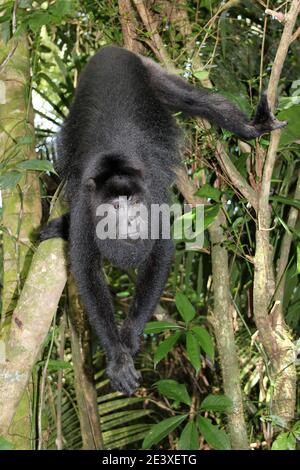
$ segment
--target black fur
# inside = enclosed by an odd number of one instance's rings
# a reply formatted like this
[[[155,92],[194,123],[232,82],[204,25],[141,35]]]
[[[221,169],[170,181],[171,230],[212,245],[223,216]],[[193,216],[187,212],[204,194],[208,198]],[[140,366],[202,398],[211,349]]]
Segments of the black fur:
[[[242,138],[252,138],[283,125],[277,121],[269,111],[267,99],[263,96],[253,121],[249,121],[237,108],[221,96],[193,87],[180,78],[167,73],[153,61],[136,55],[120,48],[109,46],[99,51],[89,62],[81,75],[69,115],[59,135],[59,158],[57,169],[66,184],[66,193],[70,208],[70,214],[50,222],[41,232],[41,240],[61,236],[69,241],[71,267],[91,324],[99,337],[108,359],[107,373],[114,388],[129,394],[135,390],[140,378],[134,367],[133,358],[139,348],[139,342],[145,323],[154,311],[166,281],[173,251],[172,242],[168,240],[99,240],[96,235],[96,209],[99,204],[114,201],[116,197],[125,195],[146,205],[168,203],[168,189],[174,178],[174,171],[179,162],[179,147],[180,135],[170,110],[178,110],[200,116],[234,132]],[[115,323],[113,304],[101,267],[103,255],[120,268],[139,267],[135,296],[128,316],[119,332]]]
[[[42,241],[52,238],[56,238],[57,237],[62,238],[67,241],[69,237],[69,232],[70,218],[69,214],[65,214],[58,218],[52,220],[48,222],[48,223],[45,227],[41,229],[39,236],[39,240]]]

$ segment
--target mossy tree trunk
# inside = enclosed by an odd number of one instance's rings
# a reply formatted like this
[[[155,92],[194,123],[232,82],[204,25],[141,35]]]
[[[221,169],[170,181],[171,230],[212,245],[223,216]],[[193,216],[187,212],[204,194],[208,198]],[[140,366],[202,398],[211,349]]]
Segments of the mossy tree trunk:
[[[22,176],[15,188],[3,190],[2,195],[3,210],[2,214],[3,234],[3,280],[1,325],[0,339],[4,352],[5,348],[3,343],[7,337],[10,326],[12,314],[28,271],[33,253],[32,243],[41,219],[41,208],[39,188],[39,183],[36,173],[28,172]],[[30,64],[29,47],[25,36],[19,38],[17,44],[13,39],[6,44],[1,40],[2,36],[0,34],[0,64],[3,64],[0,70],[0,160],[3,165],[2,169],[3,173],[7,171],[9,165],[11,171],[15,171],[15,165],[21,161],[35,158],[33,116],[30,93]],[[11,439],[17,448],[30,448],[31,444],[30,397],[30,391],[28,388],[22,398],[11,427]],[[4,0],[0,0],[0,5],[4,3]]]

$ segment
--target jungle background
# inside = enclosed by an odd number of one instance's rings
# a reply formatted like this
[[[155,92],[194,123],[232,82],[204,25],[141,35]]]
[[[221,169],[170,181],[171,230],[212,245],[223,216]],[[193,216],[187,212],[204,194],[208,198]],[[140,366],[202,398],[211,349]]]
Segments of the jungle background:
[[[299,170],[300,140],[300,42],[299,1],[239,0],[218,1],[212,0],[55,0],[0,0],[0,138],[1,232],[0,449],[250,449],[265,450],[296,449],[300,441],[299,400],[296,381],[299,377],[300,259],[299,226],[300,190]],[[105,358],[87,324],[74,282],[67,268],[66,243],[58,239],[37,243],[38,230],[47,219],[66,210],[54,164],[57,157],[55,135],[67,114],[80,72],[89,58],[101,47],[112,43],[151,57],[195,85],[211,88],[232,100],[250,117],[262,91],[267,90],[270,105],[280,120],[289,120],[287,127],[246,143],[228,132],[213,128],[207,122],[175,116],[184,130],[183,164],[172,193],[174,201],[205,204],[205,246],[190,251],[183,241],[177,242],[173,266],[163,296],[152,320],[147,324],[137,364],[143,378],[140,388],[131,398],[112,391],[105,375]],[[118,320],[123,319],[132,298],[135,273],[123,273],[107,264],[106,273],[115,301]]]

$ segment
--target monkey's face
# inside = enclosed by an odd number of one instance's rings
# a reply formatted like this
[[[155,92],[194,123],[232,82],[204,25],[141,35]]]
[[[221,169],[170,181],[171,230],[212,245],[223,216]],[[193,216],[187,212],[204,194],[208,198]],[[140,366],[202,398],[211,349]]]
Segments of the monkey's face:
[[[150,220],[149,213],[151,198],[141,171],[127,165],[124,169],[118,168],[118,172],[102,172],[95,178],[89,178],[86,183],[89,195],[95,234],[99,251],[114,264],[122,268],[138,266],[147,258],[153,246],[153,242],[150,238]]]

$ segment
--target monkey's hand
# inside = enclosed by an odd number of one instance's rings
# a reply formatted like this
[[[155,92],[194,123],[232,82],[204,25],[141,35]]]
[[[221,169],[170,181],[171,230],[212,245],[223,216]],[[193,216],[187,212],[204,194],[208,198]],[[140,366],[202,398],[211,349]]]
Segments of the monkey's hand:
[[[111,386],[114,390],[122,392],[128,395],[133,394],[136,389],[139,385],[139,381],[142,375],[135,369],[132,357],[129,351],[124,347],[116,356],[109,361],[106,372],[110,380]]]

